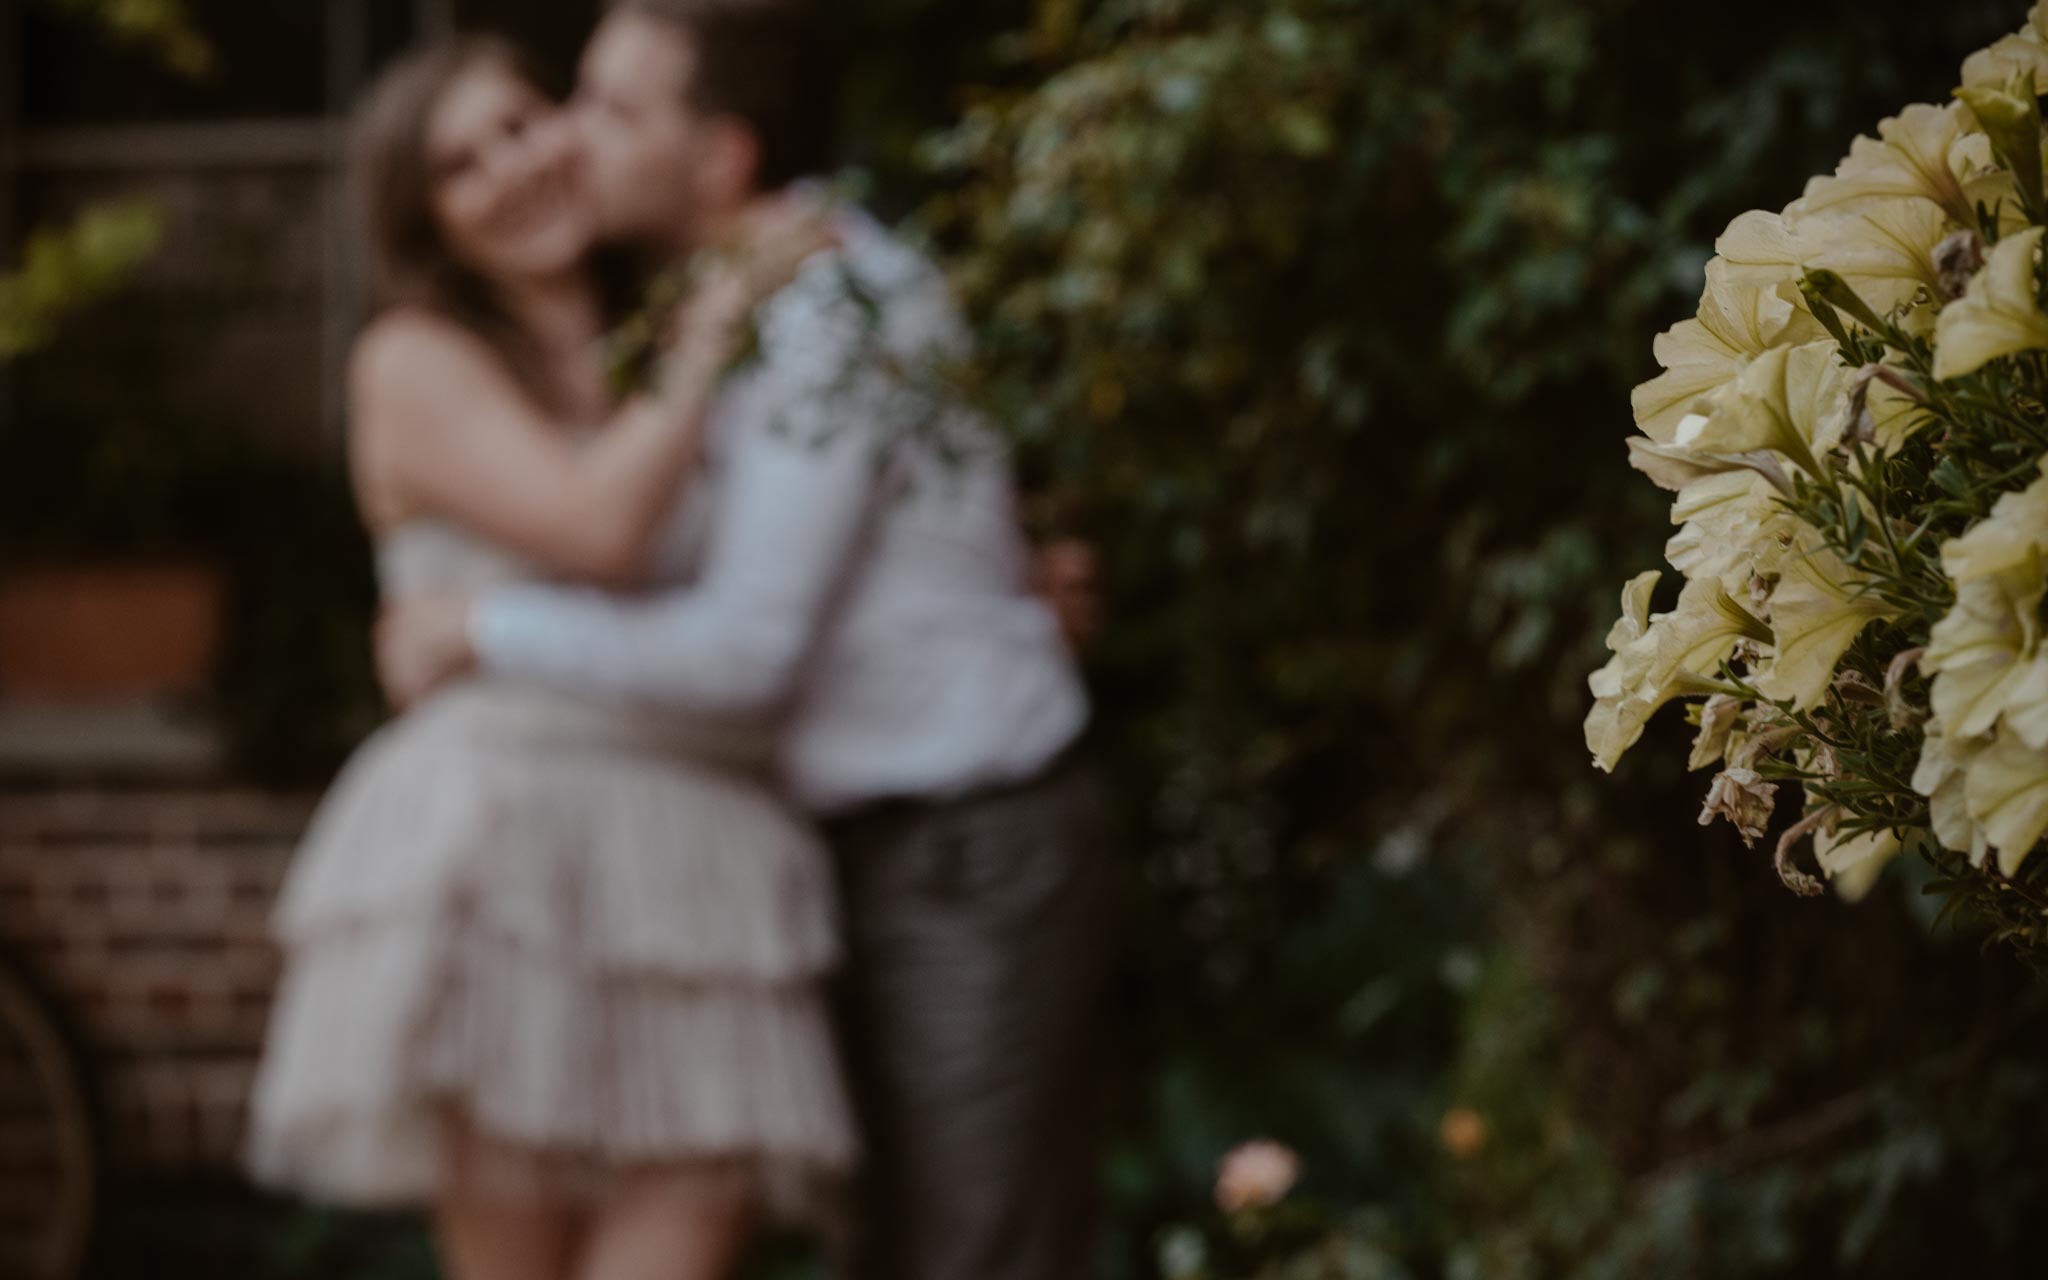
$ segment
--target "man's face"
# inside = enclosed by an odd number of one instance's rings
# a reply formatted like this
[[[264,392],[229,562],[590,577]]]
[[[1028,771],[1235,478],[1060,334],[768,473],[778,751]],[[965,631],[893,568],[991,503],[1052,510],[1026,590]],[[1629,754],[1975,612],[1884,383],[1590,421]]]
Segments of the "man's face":
[[[686,33],[672,24],[626,10],[610,14],[597,29],[583,56],[572,105],[588,156],[587,177],[601,233],[608,238],[685,248],[694,242],[703,213],[699,174],[713,126],[689,107],[685,95],[695,62],[695,50]]]

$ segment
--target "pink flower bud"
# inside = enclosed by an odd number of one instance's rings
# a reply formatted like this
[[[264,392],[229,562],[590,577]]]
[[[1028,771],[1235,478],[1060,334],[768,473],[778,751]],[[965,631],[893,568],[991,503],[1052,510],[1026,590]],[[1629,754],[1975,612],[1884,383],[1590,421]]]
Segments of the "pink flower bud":
[[[1296,1153],[1285,1145],[1269,1140],[1257,1140],[1242,1144],[1228,1153],[1220,1163],[1215,1195],[1218,1206],[1228,1214],[1269,1206],[1285,1197],[1300,1175],[1300,1162]]]

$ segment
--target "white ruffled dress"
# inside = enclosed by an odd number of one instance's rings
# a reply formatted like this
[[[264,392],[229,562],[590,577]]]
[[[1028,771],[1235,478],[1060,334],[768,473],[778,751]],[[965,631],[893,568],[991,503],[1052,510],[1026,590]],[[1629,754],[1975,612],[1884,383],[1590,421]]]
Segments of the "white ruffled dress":
[[[856,1157],[853,1123],[840,1078],[821,985],[840,955],[830,866],[819,837],[766,780],[771,741],[763,726],[719,725],[527,687],[477,680],[441,694],[382,729],[356,753],[321,806],[290,874],[273,923],[286,963],[255,1091],[247,1158],[258,1181],[330,1202],[365,1207],[423,1205],[445,1195],[599,1197],[621,1175],[695,1168],[748,1180],[773,1213],[800,1220],[825,1216]],[[379,553],[385,589],[478,588],[530,574],[510,559],[450,526],[422,523],[395,532]]]

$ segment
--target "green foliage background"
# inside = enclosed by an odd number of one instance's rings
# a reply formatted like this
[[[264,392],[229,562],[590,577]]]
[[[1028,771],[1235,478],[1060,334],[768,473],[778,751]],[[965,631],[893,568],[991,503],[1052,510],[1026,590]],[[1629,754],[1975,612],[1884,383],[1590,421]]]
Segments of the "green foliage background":
[[[1188,1215],[1224,1142],[1268,1130],[1304,1149],[1312,1200],[1379,1211],[1336,1217],[1319,1247],[1212,1222],[1176,1239],[1167,1267],[1184,1275],[1665,1276],[2023,1274],[2024,1205],[2037,1195],[2039,997],[2029,979],[1965,938],[1933,936],[1910,884],[1856,910],[1791,901],[1762,862],[1690,821],[1697,802],[1669,753],[1641,752],[1611,781],[1589,770],[1577,729],[1623,568],[1656,561],[1664,506],[1623,465],[1627,389],[1651,374],[1650,335],[1691,311],[1712,237],[1740,210],[1783,205],[1886,113],[1947,94],[1962,56],[2022,21],[2015,3],[1672,6],[1639,2],[1286,0],[1228,3],[1041,5],[1032,81],[981,100],[928,150],[951,180],[924,210],[984,328],[987,393],[1026,443],[1064,518],[1097,533],[1108,550],[1113,612],[1101,674],[1141,810],[1152,1061],[1117,1172],[1124,1262],[1153,1266],[1161,1222]],[[1453,1104],[1478,1113],[1489,1141],[1465,1159],[1440,1149],[1435,1122]]]
[[[1691,311],[1713,234],[1742,209],[1781,206],[1889,112],[1946,94],[1962,56],[2022,21],[2018,1],[1673,5],[1659,0],[857,0],[848,132],[886,210],[909,212],[951,264],[985,338],[981,393],[1019,436],[1044,522],[1091,535],[1105,553],[1107,621],[1094,675],[1127,797],[1132,921],[1105,1264],[1111,1277],[1657,1277],[2025,1275],[2048,1124],[2041,990],[2004,956],[1943,933],[1903,877],[1856,909],[1793,899],[1723,828],[1702,832],[1678,744],[1646,744],[1609,780],[1589,768],[1578,730],[1618,581],[1659,555],[1665,504],[1624,465],[1628,388],[1651,375],[1650,336]],[[318,759],[334,722],[314,674],[356,652],[256,618],[238,668],[276,710],[250,732],[271,758]],[[1217,1156],[1260,1134],[1300,1148],[1308,1177],[1286,1215],[1227,1223],[1205,1209]],[[275,1274],[413,1275],[430,1265],[413,1240],[367,1255],[322,1219],[279,1241]],[[298,564],[303,581],[359,581],[361,556],[323,521]],[[1438,1121],[1453,1106],[1478,1116],[1485,1141],[1461,1156],[1444,1148]]]

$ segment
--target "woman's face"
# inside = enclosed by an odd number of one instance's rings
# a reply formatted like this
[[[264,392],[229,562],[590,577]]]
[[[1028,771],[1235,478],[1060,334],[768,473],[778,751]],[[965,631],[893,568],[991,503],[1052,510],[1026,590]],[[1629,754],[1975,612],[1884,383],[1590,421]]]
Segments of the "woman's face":
[[[454,81],[428,118],[424,140],[434,216],[451,253],[485,279],[504,281],[551,275],[577,266],[591,249],[596,234],[594,216],[581,185],[581,157],[574,128],[560,109],[510,69],[487,62],[472,67]]]

